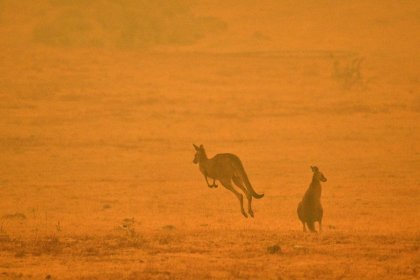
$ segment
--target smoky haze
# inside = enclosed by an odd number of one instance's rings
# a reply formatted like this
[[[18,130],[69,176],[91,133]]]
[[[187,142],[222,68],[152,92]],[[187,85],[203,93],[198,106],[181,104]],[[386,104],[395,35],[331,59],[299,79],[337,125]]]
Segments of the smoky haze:
[[[419,279],[420,193],[420,110],[419,1],[296,1],[162,0],[22,1],[0,0],[0,208],[0,279],[15,279],[415,279]],[[311,225],[314,213],[323,224],[323,233],[304,233],[301,221],[308,223],[310,230],[319,230],[318,224]],[[222,163],[196,166],[216,154]],[[226,178],[232,178],[234,190],[230,189]]]
[[[322,50],[406,51],[415,52],[419,43],[417,35],[420,29],[420,15],[417,1],[406,1],[402,2],[384,1],[379,4],[375,1],[300,1],[261,1],[257,4],[252,1],[194,1],[190,0],[154,1],[109,1],[105,0],[77,1],[42,0],[35,2],[26,0],[20,1],[1,0],[0,11],[1,30],[5,40],[2,44],[12,43],[39,44],[64,47],[81,47],[150,49],[164,46],[203,51],[215,51]]]

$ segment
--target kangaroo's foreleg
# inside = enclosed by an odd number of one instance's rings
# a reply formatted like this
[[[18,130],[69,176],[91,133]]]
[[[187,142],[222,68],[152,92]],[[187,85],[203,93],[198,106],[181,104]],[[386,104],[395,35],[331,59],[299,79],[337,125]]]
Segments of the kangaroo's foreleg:
[[[234,187],[233,187],[230,179],[222,179],[224,180],[220,180],[220,181],[224,187],[234,193],[237,198],[238,198],[240,205],[241,213],[247,218],[248,216],[245,211],[243,207],[243,195],[234,189]]]
[[[209,184],[207,175],[204,175],[206,182],[209,188],[217,188],[218,187],[215,183],[215,182],[217,180],[213,179],[213,184],[211,185]]]
[[[207,185],[209,188],[212,188],[212,185],[209,184],[207,175],[204,175]]]
[[[252,204],[252,196],[249,192],[245,187],[242,180],[238,177],[234,176],[232,179],[235,184],[243,191],[247,198],[248,204],[248,212],[252,218],[253,216],[254,218],[254,211],[253,213],[251,202]]]

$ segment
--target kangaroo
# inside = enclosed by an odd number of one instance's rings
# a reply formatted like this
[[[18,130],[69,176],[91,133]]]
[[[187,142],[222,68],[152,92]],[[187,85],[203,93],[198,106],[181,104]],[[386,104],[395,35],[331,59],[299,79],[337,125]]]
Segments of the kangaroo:
[[[253,197],[257,199],[263,198],[264,194],[258,194],[253,188],[251,184],[240,160],[236,155],[227,153],[214,155],[214,157],[209,159],[203,146],[204,145],[197,146],[193,143],[196,153],[193,162],[194,164],[198,164],[201,172],[204,176],[208,187],[213,188],[218,187],[215,183],[217,180],[228,190],[235,194],[239,201],[241,212],[245,218],[248,216],[243,207],[243,195],[233,187],[232,181],[243,191],[248,201],[248,212],[251,217],[255,217],[251,205]],[[207,178],[213,179],[213,183],[210,185]]]
[[[299,218],[302,223],[303,227],[303,231],[306,232],[305,222],[311,232],[316,232],[314,222],[319,221],[319,227],[320,233],[322,230],[322,226],[323,210],[320,199],[321,197],[321,182],[325,182],[327,181],[326,177],[322,174],[316,166],[311,166],[313,173],[312,181],[309,187],[303,197],[302,201],[298,204],[297,213]]]

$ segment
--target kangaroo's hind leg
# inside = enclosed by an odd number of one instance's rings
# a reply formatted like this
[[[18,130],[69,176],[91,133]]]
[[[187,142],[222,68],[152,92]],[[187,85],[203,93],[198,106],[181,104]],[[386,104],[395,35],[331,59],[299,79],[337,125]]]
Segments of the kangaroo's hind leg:
[[[305,222],[302,222],[303,228],[303,232],[307,232],[306,225],[305,227]]]
[[[319,213],[319,232],[322,232],[322,224],[323,214],[323,210],[322,206],[320,206]]]
[[[234,189],[233,185],[232,184],[230,179],[221,179],[223,180],[219,180],[225,188],[229,190],[235,194],[238,199],[240,203],[241,212],[245,217],[249,217],[248,216],[245,211],[243,207],[243,195]]]
[[[247,198],[248,204],[248,212],[252,218],[253,216],[254,218],[254,213],[252,209],[252,196],[249,192],[244,186],[243,182],[240,178],[240,177],[235,176],[232,178],[234,183],[243,191]]]

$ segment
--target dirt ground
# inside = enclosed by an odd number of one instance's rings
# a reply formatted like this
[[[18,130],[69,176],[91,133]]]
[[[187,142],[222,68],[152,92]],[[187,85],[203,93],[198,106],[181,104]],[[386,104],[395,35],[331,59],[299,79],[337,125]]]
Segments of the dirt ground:
[[[375,10],[376,14],[361,14],[355,26],[366,31],[354,35],[335,14],[332,18],[338,24],[326,35],[319,31],[327,27],[324,9],[312,7],[312,13],[285,2],[286,12],[298,11],[297,19],[283,18],[280,23],[295,25],[290,40],[284,41],[280,31],[269,24],[279,17],[265,0],[264,9],[254,9],[250,0],[241,5],[204,1],[192,6],[195,14],[216,17],[226,23],[226,27],[195,42],[180,46],[157,45],[152,48],[132,48],[85,46],[57,46],[25,39],[35,24],[25,9],[22,17],[1,10],[0,96],[0,279],[418,279],[420,275],[420,77],[420,59],[413,36],[419,29],[418,11],[409,6],[395,9],[389,4]],[[209,156],[229,151],[240,157],[255,189],[266,197],[252,202],[256,218],[243,218],[234,195],[222,187],[210,190],[193,162],[194,152],[193,143],[205,145]],[[323,184],[324,232],[317,234],[303,233],[295,209],[311,180],[310,165],[317,165],[329,180]],[[348,11],[351,18],[367,4],[354,4],[353,9],[346,4],[339,11]],[[308,14],[319,20],[304,29]],[[369,25],[366,20],[372,18],[380,25]],[[317,28],[319,36],[311,34]],[[3,1],[8,8],[12,2]],[[335,44],[327,43],[335,37]]]

